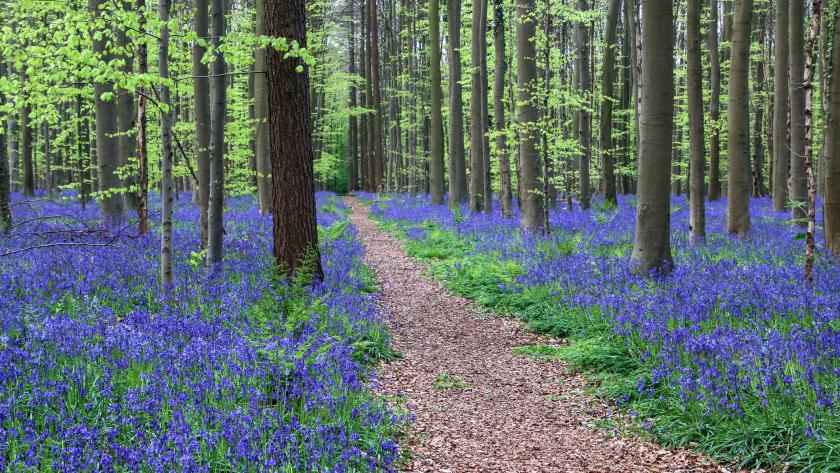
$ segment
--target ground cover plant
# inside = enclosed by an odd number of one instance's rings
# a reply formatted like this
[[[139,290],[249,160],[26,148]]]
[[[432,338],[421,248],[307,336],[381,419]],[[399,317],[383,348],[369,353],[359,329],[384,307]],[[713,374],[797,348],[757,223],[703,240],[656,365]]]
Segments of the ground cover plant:
[[[840,467],[840,422],[836,410],[840,397],[840,271],[818,257],[812,286],[802,283],[802,230],[789,224],[787,215],[773,212],[766,200],[752,199],[753,230],[749,238],[735,238],[725,234],[725,203],[712,203],[707,210],[708,237],[704,245],[689,243],[685,199],[672,198],[672,239],[675,267],[669,277],[645,277],[629,271],[628,258],[632,244],[635,210],[633,198],[621,198],[618,207],[588,211],[557,209],[551,212],[552,234],[533,236],[519,230],[518,218],[504,219],[497,213],[475,213],[431,204],[427,197],[391,196],[380,200],[369,194],[362,194],[383,226],[402,233],[408,253],[430,262],[433,273],[444,280],[448,287],[496,311],[522,317],[534,330],[572,339],[564,349],[516,348],[522,355],[565,357],[575,368],[591,370],[598,391],[622,403],[644,431],[664,444],[697,447],[744,466],[826,471]]]
[[[333,194],[318,194],[318,220],[325,280],[310,286],[303,270],[291,281],[276,276],[272,270],[270,216],[260,214],[250,196],[228,198],[224,268],[209,276],[198,252],[197,209],[185,194],[177,203],[175,215],[175,280],[170,296],[160,293],[158,278],[160,240],[156,234],[137,236],[135,228],[98,225],[99,207],[67,199],[15,198],[16,227],[0,240],[0,330],[0,471],[390,471],[398,456],[396,436],[405,419],[366,389],[375,381],[368,366],[377,359],[396,356],[389,348],[383,313],[376,307],[372,272],[361,263],[362,248],[346,218],[346,207]],[[37,245],[58,245],[18,252]]]

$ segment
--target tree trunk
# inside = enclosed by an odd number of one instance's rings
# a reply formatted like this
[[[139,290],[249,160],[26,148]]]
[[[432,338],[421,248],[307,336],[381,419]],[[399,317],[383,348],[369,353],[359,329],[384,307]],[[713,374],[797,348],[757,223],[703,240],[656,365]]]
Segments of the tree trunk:
[[[752,148],[753,156],[753,174],[752,195],[755,197],[765,196],[763,168],[765,151],[763,138],[764,106],[763,100],[756,102],[754,106],[753,131],[753,144]],[[763,56],[765,37],[765,28],[764,13],[760,13],[758,20],[758,42],[762,55],[762,59],[757,62],[755,70],[755,92],[758,97],[764,97],[764,89],[765,73]]]
[[[137,113],[137,155],[139,168],[138,179],[138,200],[137,204],[138,220],[138,233],[142,235],[149,233],[148,216],[148,172],[149,168],[148,164],[147,117],[147,93],[146,89],[141,89],[138,100]],[[146,43],[142,42],[138,46],[138,65],[140,74],[148,74],[148,51]],[[139,25],[141,30],[146,26],[145,14],[146,0],[136,0],[136,8],[140,21]]]
[[[117,111],[113,85],[101,77],[94,85],[94,94],[96,125],[96,152],[98,164],[98,170],[97,174],[101,204],[101,222],[113,224],[122,221],[125,217],[125,200],[124,193],[120,191],[122,184],[117,174],[117,170],[120,164],[117,142]],[[109,62],[114,57],[107,45],[108,39],[104,34],[98,37],[94,34],[93,41],[93,53],[101,61]],[[100,5],[106,4],[108,0],[89,0],[88,7],[96,23],[95,28],[102,30],[108,28],[109,19],[103,18]]]
[[[358,189],[358,138],[357,119],[355,113],[357,106],[357,90],[355,82],[351,82],[349,93],[349,100],[350,114],[348,128],[349,177],[349,190],[353,191]],[[349,23],[349,73],[353,75],[357,74],[355,54],[355,22],[351,16]],[[353,0],[350,0],[350,7],[351,13],[354,9]],[[265,0],[257,0],[258,5]],[[263,49],[263,60],[265,58]]]
[[[383,171],[384,159],[382,130],[383,126],[382,121],[382,103],[380,85],[380,77],[378,35],[378,27],[377,4],[376,0],[369,0],[369,19],[370,37],[371,41],[370,46],[371,75],[374,115],[373,114],[374,166],[374,186],[378,192],[383,184]]]
[[[775,42],[774,87],[773,118],[773,184],[772,193],[773,209],[778,212],[783,211],[788,202],[788,183],[790,160],[790,151],[787,136],[788,107],[789,103],[789,75],[790,71],[789,62],[789,13],[788,0],[778,0],[775,18]]]
[[[129,210],[137,210],[138,203],[137,194],[137,183],[136,176],[133,172],[133,166],[132,159],[136,150],[135,123],[136,115],[134,99],[134,92],[121,88],[117,88],[116,93],[117,117],[117,127],[119,131],[117,142],[119,164],[123,176],[122,185],[125,189],[125,197],[126,205]],[[124,64],[120,69],[121,73],[127,76],[131,76],[133,72],[133,56],[130,51],[131,44],[124,28],[117,27],[116,32],[116,46],[121,49],[121,53]],[[131,12],[133,6],[131,0],[120,0],[122,10],[126,13]]]
[[[803,83],[805,99],[805,136],[805,170],[807,186],[807,219],[805,264],[804,279],[810,283],[813,279],[813,273],[815,246],[816,218],[816,185],[814,176],[813,145],[813,80],[815,76],[815,58],[814,51],[821,20],[822,6],[822,0],[812,0],[812,22],[806,46],[805,65]]]
[[[537,145],[538,135],[537,129],[540,121],[540,113],[532,93],[538,82],[536,66],[535,23],[533,16],[535,12],[535,0],[517,0],[516,9],[519,20],[516,31],[517,81],[519,112],[518,118],[520,138],[522,205],[521,226],[531,234],[541,231],[543,216],[543,198],[541,194],[541,169]]]
[[[602,177],[604,184],[604,202],[611,205],[617,205],[617,196],[613,157],[612,128],[613,97],[615,70],[616,31],[621,0],[610,0],[606,26],[604,54],[603,58],[601,91],[602,95],[600,131],[600,136],[602,159]]]
[[[194,44],[192,49],[193,83],[195,100],[194,111],[196,130],[196,141],[195,152],[197,167],[199,206],[200,218],[200,235],[202,248],[207,249],[210,184],[210,112],[209,67],[201,61],[207,49],[202,39],[206,41],[209,36],[209,5],[208,0],[196,0],[196,11],[194,21],[194,30],[199,39]]]
[[[471,70],[470,125],[470,188],[471,192],[470,205],[471,212],[478,212],[484,209],[485,203],[485,181],[484,146],[482,128],[482,108],[480,67],[482,54],[480,37],[483,33],[481,26],[481,5],[485,0],[474,0],[472,12]]]
[[[488,0],[482,0],[478,2],[481,6],[481,35],[479,36],[481,48],[480,65],[481,101],[481,119],[482,139],[483,149],[482,153],[484,168],[484,197],[485,195],[483,210],[488,213],[492,212],[492,175],[489,136],[489,107],[488,100],[489,92],[488,81],[487,58],[488,54],[487,47],[487,18]]]
[[[461,36],[460,32],[461,22],[461,0],[448,0],[447,5],[447,19],[449,51],[449,125],[449,206],[454,207],[457,203],[464,202],[468,199],[465,150],[464,145],[464,128],[462,88],[461,82],[462,78],[461,57]],[[471,181],[473,178],[473,172],[471,163]]]
[[[166,24],[169,19],[170,0],[158,0],[158,14],[164,26],[161,31],[158,52],[158,64],[160,76],[163,82],[161,86],[160,100],[166,111],[161,113],[161,134],[162,140],[161,175],[162,218],[161,233],[161,285],[164,293],[169,292],[174,281],[173,272],[173,219],[174,197],[173,164],[172,135],[172,109],[170,101],[170,92],[168,84],[169,74],[169,30]]]
[[[708,195],[710,201],[715,201],[719,199],[721,194],[720,169],[720,96],[721,84],[720,51],[718,37],[718,13],[719,7],[718,0],[710,0],[711,11],[709,29],[707,35],[707,43],[710,67],[710,120],[712,127],[710,139],[709,172]]]
[[[579,181],[580,203],[581,209],[585,210],[590,207],[590,171],[591,149],[591,112],[585,107],[578,112],[578,141],[581,151],[579,161]],[[578,91],[588,97],[591,82],[589,59],[589,30],[586,25],[586,21],[577,21],[575,33],[577,55],[577,74],[579,78]],[[589,11],[590,2],[586,0],[577,0],[577,9],[582,12]]]
[[[831,63],[831,79],[829,87],[829,120],[827,124],[827,136],[826,145],[829,152],[824,156],[828,159],[825,166],[824,217],[826,248],[836,261],[840,263],[840,9],[836,9],[834,15],[834,26]]]
[[[7,133],[0,133],[0,231],[4,232],[8,232],[12,224],[11,195],[11,184],[9,162],[7,152]],[[0,77],[6,77],[6,68],[4,59],[0,56]],[[6,104],[6,99],[3,93],[0,91],[0,103]]]
[[[506,136],[504,95],[506,71],[507,67],[506,60],[505,41],[504,4],[503,0],[494,0],[494,37],[495,59],[494,84],[494,103],[493,107],[494,119],[494,126],[496,133],[496,152],[498,156],[500,169],[500,201],[502,218],[510,218],[512,214],[512,194],[509,151]]]
[[[429,70],[431,91],[430,130],[430,191],[433,204],[439,205],[444,203],[444,169],[443,144],[442,101],[440,58],[441,54],[440,50],[439,5],[439,0],[429,0],[428,7],[429,22],[430,60]]]
[[[705,131],[704,122],[702,80],[701,25],[702,0],[688,0],[687,7],[687,75],[686,79],[687,89],[687,101],[689,125],[690,157],[689,173],[690,177],[689,189],[690,195],[690,225],[691,237],[702,241],[705,237]]]
[[[727,116],[727,151],[729,163],[728,182],[728,194],[727,233],[744,236],[750,231],[749,200],[751,185],[749,130],[749,55],[751,32],[752,8],[752,0],[736,0],[734,7],[733,33],[732,37]]]
[[[804,75],[805,59],[804,42],[805,0],[790,0],[789,7],[789,53],[790,61],[789,65],[790,111],[790,153],[791,158],[790,175],[790,199],[792,207],[792,218],[799,225],[806,226],[806,206],[807,194],[805,166],[805,99],[803,79]]]
[[[208,245],[207,260],[210,271],[216,271],[215,266],[220,265],[223,259],[223,242],[224,234],[223,221],[224,191],[225,187],[224,178],[224,136],[226,113],[226,98],[225,61],[223,53],[219,50],[225,33],[225,15],[224,0],[211,0],[212,17],[211,30],[212,44],[214,48],[215,56],[212,66],[212,79],[210,83],[210,92],[213,105],[211,111],[210,183],[209,190],[208,233]]]
[[[270,177],[269,136],[267,111],[268,107],[266,83],[266,48],[257,48],[255,52],[255,61],[254,92],[255,97],[254,108],[256,130],[255,137],[258,197],[260,212],[264,214],[271,212],[272,198],[271,175]],[[256,35],[265,36],[265,0],[256,0]],[[355,122],[355,117],[351,117],[351,123]],[[351,51],[351,65],[353,63]],[[351,68],[351,73],[355,72]]]
[[[670,244],[670,203],[669,188],[674,109],[674,68],[673,61],[674,39],[673,5],[669,0],[642,0],[642,19],[643,23],[640,114],[639,125],[639,171],[635,236],[631,260],[631,265],[635,271],[646,272],[653,270],[668,271],[672,264]]]
[[[284,58],[284,52],[271,49],[267,52],[269,117],[271,134],[270,140],[273,189],[273,224],[274,256],[279,270],[294,273],[305,271],[317,279],[323,279],[318,243],[314,181],[312,138],[310,121],[309,74],[308,68],[300,58]],[[271,1],[266,4],[266,32],[268,36],[286,38],[306,48],[306,0],[289,0],[280,2]],[[303,68],[303,72],[296,72],[298,67]]]

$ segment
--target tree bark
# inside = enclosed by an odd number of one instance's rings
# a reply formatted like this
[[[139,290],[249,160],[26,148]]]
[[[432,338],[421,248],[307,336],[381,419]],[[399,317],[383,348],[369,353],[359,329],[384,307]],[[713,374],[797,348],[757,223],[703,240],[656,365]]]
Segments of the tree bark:
[[[804,78],[805,58],[804,42],[805,0],[789,0],[789,49],[790,129],[790,195],[792,218],[799,225],[806,226],[806,209],[807,193],[805,169],[805,101],[803,78]]]
[[[124,193],[120,191],[122,184],[117,174],[117,170],[120,163],[117,142],[117,111],[113,85],[102,77],[94,83],[94,94],[96,125],[96,152],[98,164],[98,187],[101,203],[101,222],[113,224],[120,222],[125,219],[125,200]],[[100,5],[106,4],[107,0],[89,0],[88,7],[93,17],[95,23],[94,28],[102,30],[108,28],[109,19],[103,17]],[[107,46],[108,38],[103,34],[99,39],[93,36],[93,51],[99,60],[107,62],[113,60],[113,55]]]
[[[519,112],[518,119],[520,139],[520,147],[522,202],[521,226],[529,233],[541,232],[543,219],[543,199],[541,195],[541,171],[539,154],[537,145],[540,116],[539,108],[536,104],[532,92],[538,83],[535,40],[536,32],[534,15],[535,0],[516,0],[516,9],[519,20],[516,31],[517,81]]]
[[[831,79],[829,87],[829,119],[827,123],[827,136],[826,145],[828,149],[824,180],[825,189],[824,194],[824,220],[826,247],[829,253],[840,264],[840,9],[836,9],[834,15],[834,29],[832,43],[831,70]]]
[[[12,224],[11,193],[11,179],[9,166],[7,142],[7,133],[0,133],[0,231],[7,232]],[[0,56],[0,77],[6,77],[6,68],[4,59]],[[6,99],[4,94],[0,91],[0,104],[6,104]]]
[[[349,186],[349,190],[353,191],[358,189],[358,134],[357,119],[355,112],[357,105],[357,88],[355,82],[351,82],[349,93],[349,105],[351,113],[349,117],[348,132],[349,174],[348,172]],[[349,72],[352,76],[357,74],[355,52],[355,22],[351,16],[349,23]],[[353,0],[350,0],[350,9],[352,13],[354,9]],[[257,0],[258,4],[262,3],[265,0]]]
[[[210,104],[209,77],[209,67],[202,61],[207,49],[203,42],[209,40],[209,0],[196,0],[196,11],[194,21],[194,30],[198,38],[192,48],[193,84],[195,100],[194,105],[194,113],[196,129],[196,138],[195,153],[197,168],[200,223],[200,236],[202,248],[207,249],[210,184]]]
[[[764,179],[763,171],[765,156],[765,151],[763,137],[764,109],[765,105],[763,100],[759,100],[754,105],[753,128],[753,141],[752,152],[753,174],[752,195],[755,197],[760,197],[765,195]],[[764,60],[765,26],[764,13],[759,13],[758,22],[758,42],[761,52],[762,59],[757,62],[755,69],[755,92],[760,98],[765,96],[764,88],[765,77]]]
[[[210,271],[216,271],[223,260],[223,240],[224,236],[223,221],[224,193],[225,186],[224,179],[224,136],[226,113],[226,85],[225,72],[226,68],[224,56],[220,49],[225,32],[225,15],[224,0],[211,0],[211,38],[215,56],[211,67],[212,77],[210,84],[210,92],[213,105],[211,111],[210,183],[209,190],[208,231],[207,263]]]
[[[260,212],[264,214],[271,212],[272,198],[272,187],[270,171],[268,116],[267,118],[268,104],[266,82],[267,77],[266,70],[266,48],[257,48],[255,52],[255,61],[254,92],[255,97],[254,108],[256,132],[255,137],[257,177],[258,198]],[[265,0],[256,0],[256,35],[265,36]],[[351,123],[355,122],[355,117],[351,117]],[[351,51],[351,65],[353,63]]]
[[[789,99],[789,76],[790,72],[789,61],[789,9],[788,0],[778,0],[775,17],[774,93],[773,112],[773,184],[772,193],[773,209],[778,212],[783,211],[788,202],[788,183],[790,160],[790,153],[787,127]]]
[[[720,52],[718,37],[719,31],[718,25],[719,17],[718,11],[719,7],[718,0],[710,0],[711,11],[709,29],[707,35],[707,43],[710,67],[710,120],[712,128],[710,139],[709,172],[708,195],[710,201],[715,201],[719,199],[721,194],[720,169],[720,100],[721,83]]]
[[[578,113],[578,142],[580,147],[579,164],[579,195],[581,209],[585,210],[590,207],[590,172],[591,150],[591,113],[585,105]],[[576,25],[575,34],[577,54],[577,74],[579,78],[578,92],[588,96],[591,81],[589,55],[589,31],[585,21],[578,21]],[[588,11],[591,3],[586,0],[577,0],[577,9],[582,12]]]
[[[449,131],[449,206],[454,207],[457,203],[465,202],[468,198],[464,141],[464,125],[462,87],[461,46],[461,0],[448,0],[447,5],[447,19],[449,51],[449,121],[448,125]],[[471,166],[471,181],[473,171]]]
[[[138,215],[138,233],[142,235],[149,233],[148,216],[148,168],[148,150],[147,131],[148,127],[147,110],[147,93],[146,89],[141,89],[138,100],[137,113],[137,156],[139,169],[138,176],[138,195],[137,209]],[[138,65],[140,74],[148,74],[148,51],[146,43],[142,42],[138,46]],[[140,29],[145,29],[146,23],[145,16],[146,0],[136,0],[136,8],[140,21]]]
[[[369,8],[370,48],[371,76],[374,114],[373,116],[374,146],[373,150],[374,168],[374,186],[377,191],[380,190],[383,184],[383,171],[384,159],[382,130],[383,126],[382,119],[382,103],[380,85],[380,77],[378,35],[378,27],[377,4],[377,0],[369,0]]]
[[[126,205],[129,210],[137,210],[138,203],[137,194],[137,181],[136,176],[133,172],[133,166],[132,159],[136,150],[135,122],[136,116],[134,97],[134,93],[121,87],[116,89],[117,113],[117,127],[119,131],[117,142],[119,165],[123,174],[122,185],[125,189],[125,197]],[[124,28],[117,27],[116,32],[116,43],[124,63],[119,71],[129,77],[133,72],[133,56],[130,50],[131,44]],[[130,12],[133,7],[131,0],[120,0],[121,7],[124,12]]]
[[[496,133],[496,152],[498,156],[500,169],[500,198],[501,214],[503,218],[510,218],[512,214],[512,194],[509,151],[506,136],[504,95],[506,71],[507,67],[505,45],[505,23],[504,4],[503,0],[494,0],[494,37],[495,59],[494,84],[494,103],[493,108],[494,126]]]
[[[484,0],[473,0],[472,19],[471,64],[470,73],[471,77],[470,118],[470,172],[471,189],[470,208],[471,212],[478,212],[484,209],[485,203],[485,181],[484,146],[482,128],[482,108],[480,67],[482,54],[480,37],[483,33],[481,26],[481,5]]]
[[[161,141],[162,145],[161,166],[161,190],[162,204],[161,237],[161,284],[163,292],[168,293],[174,281],[173,268],[173,219],[174,197],[172,136],[172,112],[168,82],[169,78],[169,30],[166,24],[169,19],[170,0],[158,0],[158,15],[164,25],[161,31],[158,52],[158,61],[159,73],[162,80],[160,96],[160,101],[166,110],[161,112]]]
[[[751,37],[752,0],[735,0],[730,67],[727,116],[727,150],[729,162],[728,183],[727,233],[744,236],[750,231],[749,200],[751,185],[749,130],[749,53]]]
[[[616,33],[621,0],[610,0],[605,36],[605,45],[603,55],[601,94],[602,92],[600,136],[602,159],[602,177],[604,184],[604,202],[613,205],[617,205],[617,195],[613,156],[612,130],[613,126],[612,120],[614,96],[613,92],[614,88],[616,44]]]
[[[642,0],[642,19],[643,23],[640,114],[639,121],[639,171],[635,235],[631,261],[632,268],[638,272],[669,271],[672,265],[670,242],[670,181],[674,108],[674,67],[673,62],[674,40],[673,5],[669,0]]]
[[[805,126],[804,130],[805,152],[804,160],[807,188],[807,218],[805,264],[804,279],[810,283],[813,279],[813,273],[815,246],[816,220],[816,184],[814,176],[813,143],[813,80],[815,76],[815,58],[814,51],[821,20],[822,6],[822,0],[812,0],[812,23],[809,31],[806,48],[803,84],[805,99]]]
[[[431,94],[430,109],[430,177],[430,191],[433,204],[440,205],[444,203],[444,169],[443,144],[442,101],[440,54],[439,0],[428,0],[430,63],[429,67]]]
[[[688,0],[687,7],[687,101],[689,125],[690,157],[690,163],[689,167],[690,179],[689,189],[690,195],[690,227],[691,237],[697,240],[703,240],[705,236],[705,134],[703,104],[702,75],[701,22],[702,0]]]
[[[312,137],[310,120],[309,75],[308,68],[300,58],[284,58],[284,52],[272,48],[267,52],[270,135],[273,190],[273,226],[274,256],[279,270],[294,273],[305,271],[317,279],[323,279],[318,243],[314,181]],[[291,41],[297,41],[301,47],[306,47],[306,0],[267,0],[266,5],[266,32],[269,36],[287,38]],[[297,72],[297,67],[303,67],[303,72]]]
[[[489,137],[489,106],[488,99],[489,93],[487,59],[488,54],[487,47],[487,12],[489,0],[481,0],[479,3],[481,7],[480,25],[481,33],[479,37],[481,49],[480,64],[481,102],[481,116],[482,138],[483,150],[482,154],[484,167],[484,200],[483,211],[488,213],[492,212],[492,170]]]

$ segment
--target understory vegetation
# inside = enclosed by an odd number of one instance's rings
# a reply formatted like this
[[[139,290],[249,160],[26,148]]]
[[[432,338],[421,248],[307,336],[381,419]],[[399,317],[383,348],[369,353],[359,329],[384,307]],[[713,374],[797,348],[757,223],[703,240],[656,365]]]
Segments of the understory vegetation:
[[[199,252],[198,208],[185,199],[178,200],[174,217],[176,279],[168,294],[158,286],[158,231],[138,236],[133,228],[98,225],[99,210],[95,205],[84,209],[71,199],[14,199],[19,224],[0,243],[0,390],[0,471],[283,471],[390,471],[398,458],[397,435],[408,418],[368,391],[375,380],[369,366],[377,360],[393,358],[381,310],[377,307],[373,274],[361,261],[362,248],[346,218],[347,208],[333,194],[318,194],[318,229],[325,278],[313,284],[306,271],[299,270],[291,280],[275,273],[271,251],[271,216],[260,214],[251,196],[227,199],[226,258],[224,269],[208,274]]]
[[[587,211],[558,208],[550,211],[551,235],[532,235],[520,230],[517,218],[503,219],[499,213],[469,213],[466,208],[432,205],[428,197],[384,196],[358,192],[358,197],[368,202],[381,226],[403,236],[407,253],[428,263],[433,274],[444,282],[450,291],[466,296],[493,312],[521,318],[532,330],[570,341],[565,346],[537,345],[515,348],[514,353],[541,359],[561,358],[589,375],[595,393],[616,401],[633,420],[631,428],[665,445],[697,448],[740,467],[803,471],[834,471],[840,468],[840,421],[835,411],[840,399],[840,275],[829,261],[817,257],[813,286],[801,284],[801,229],[788,223],[789,216],[773,211],[766,200],[752,199],[750,212],[756,217],[751,237],[741,239],[725,234],[726,202],[712,202],[707,210],[708,237],[704,245],[692,245],[689,238],[686,199],[673,197],[671,234],[675,265],[668,277],[648,277],[635,274],[627,267],[633,240],[634,198],[622,197],[617,208],[603,207]]]

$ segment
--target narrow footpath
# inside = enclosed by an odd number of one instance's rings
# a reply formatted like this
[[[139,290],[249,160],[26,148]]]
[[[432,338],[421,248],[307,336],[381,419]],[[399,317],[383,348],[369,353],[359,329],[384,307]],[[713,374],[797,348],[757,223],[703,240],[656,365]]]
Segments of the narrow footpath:
[[[368,208],[353,198],[345,197],[352,210],[350,219],[364,245],[366,262],[376,273],[381,284],[382,300],[392,317],[389,322],[395,347],[405,357],[383,366],[381,391],[384,395],[405,397],[405,406],[417,418],[403,447],[411,452],[403,471],[444,473],[453,472],[721,472],[726,470],[696,453],[682,450],[672,451],[637,439],[612,436],[594,425],[607,417],[609,407],[586,393],[586,382],[581,375],[570,374],[562,361],[538,361],[511,353],[515,347],[537,343],[561,343],[532,333],[512,319],[486,316],[469,300],[449,294],[440,283],[426,275],[423,266],[405,253],[400,242],[370,220]]]

